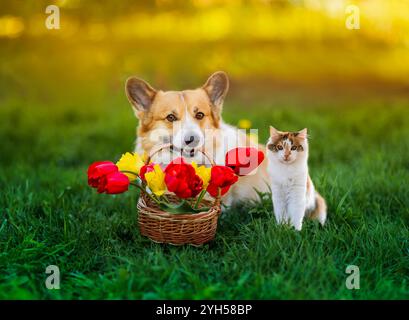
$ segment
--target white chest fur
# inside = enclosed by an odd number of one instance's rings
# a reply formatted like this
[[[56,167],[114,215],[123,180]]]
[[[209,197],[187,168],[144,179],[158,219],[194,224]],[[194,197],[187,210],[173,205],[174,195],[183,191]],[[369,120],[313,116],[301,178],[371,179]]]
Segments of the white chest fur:
[[[302,226],[302,222],[307,208],[307,190],[308,168],[306,159],[289,164],[282,163],[270,154],[268,154],[268,171],[270,179],[274,212],[276,219],[278,223],[284,223],[288,222],[298,230],[301,230]]]

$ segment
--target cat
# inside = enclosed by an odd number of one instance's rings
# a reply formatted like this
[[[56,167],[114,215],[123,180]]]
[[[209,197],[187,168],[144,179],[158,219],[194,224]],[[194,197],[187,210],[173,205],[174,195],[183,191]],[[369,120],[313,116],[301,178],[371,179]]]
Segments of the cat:
[[[301,231],[304,217],[315,218],[324,226],[327,215],[327,208],[325,200],[315,189],[308,172],[308,151],[307,128],[297,132],[281,132],[270,125],[270,137],[267,143],[268,172],[270,177],[274,213],[278,224],[289,222],[296,230]]]

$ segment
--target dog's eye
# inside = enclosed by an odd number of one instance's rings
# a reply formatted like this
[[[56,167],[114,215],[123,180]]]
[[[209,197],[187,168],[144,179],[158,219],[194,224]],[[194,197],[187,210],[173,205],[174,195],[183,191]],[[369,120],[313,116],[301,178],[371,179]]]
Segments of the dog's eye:
[[[197,112],[195,116],[195,118],[199,120],[203,119],[204,115],[205,114],[201,112]]]
[[[171,114],[167,115],[166,119],[170,122],[173,122],[177,120],[176,116],[174,114]]]
[[[283,149],[282,145],[278,145],[277,148],[279,150],[283,150]]]
[[[297,150],[297,146],[293,146],[292,145],[291,150],[295,151],[293,150]]]

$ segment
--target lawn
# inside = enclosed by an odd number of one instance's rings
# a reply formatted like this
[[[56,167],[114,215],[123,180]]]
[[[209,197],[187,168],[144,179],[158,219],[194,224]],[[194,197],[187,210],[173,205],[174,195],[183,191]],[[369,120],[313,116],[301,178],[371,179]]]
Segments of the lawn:
[[[121,89],[118,93],[95,100],[83,93],[70,99],[42,99],[25,99],[15,94],[3,98],[0,110],[0,298],[5,299],[306,299],[408,299],[409,292],[409,103],[405,97],[366,95],[355,98],[308,98],[302,95],[252,100],[250,113],[245,99],[227,99],[224,111],[225,120],[234,124],[242,118],[250,119],[260,131],[260,140],[265,141],[270,123],[281,129],[297,130],[308,126],[310,133],[310,171],[317,188],[327,200],[329,208],[328,224],[323,227],[310,220],[299,234],[291,228],[275,225],[269,194],[263,195],[259,201],[231,208],[221,216],[216,239],[211,243],[198,248],[188,246],[178,247],[156,244],[141,236],[137,226],[137,192],[114,196],[97,194],[86,185],[86,169],[90,162],[101,159],[118,159],[121,153],[133,149],[136,121]],[[45,286],[47,265],[57,265],[61,271],[61,290],[48,290]],[[360,270],[360,290],[348,290],[345,285],[347,265],[357,265]]]

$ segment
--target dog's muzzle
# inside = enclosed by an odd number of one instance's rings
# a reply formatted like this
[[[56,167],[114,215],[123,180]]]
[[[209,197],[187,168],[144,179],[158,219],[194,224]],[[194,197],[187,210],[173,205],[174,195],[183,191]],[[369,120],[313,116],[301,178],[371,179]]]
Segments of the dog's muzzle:
[[[170,148],[171,152],[179,155],[185,157],[189,157],[191,158],[195,156],[197,151],[197,149],[193,148],[177,148],[176,146],[172,145]]]

